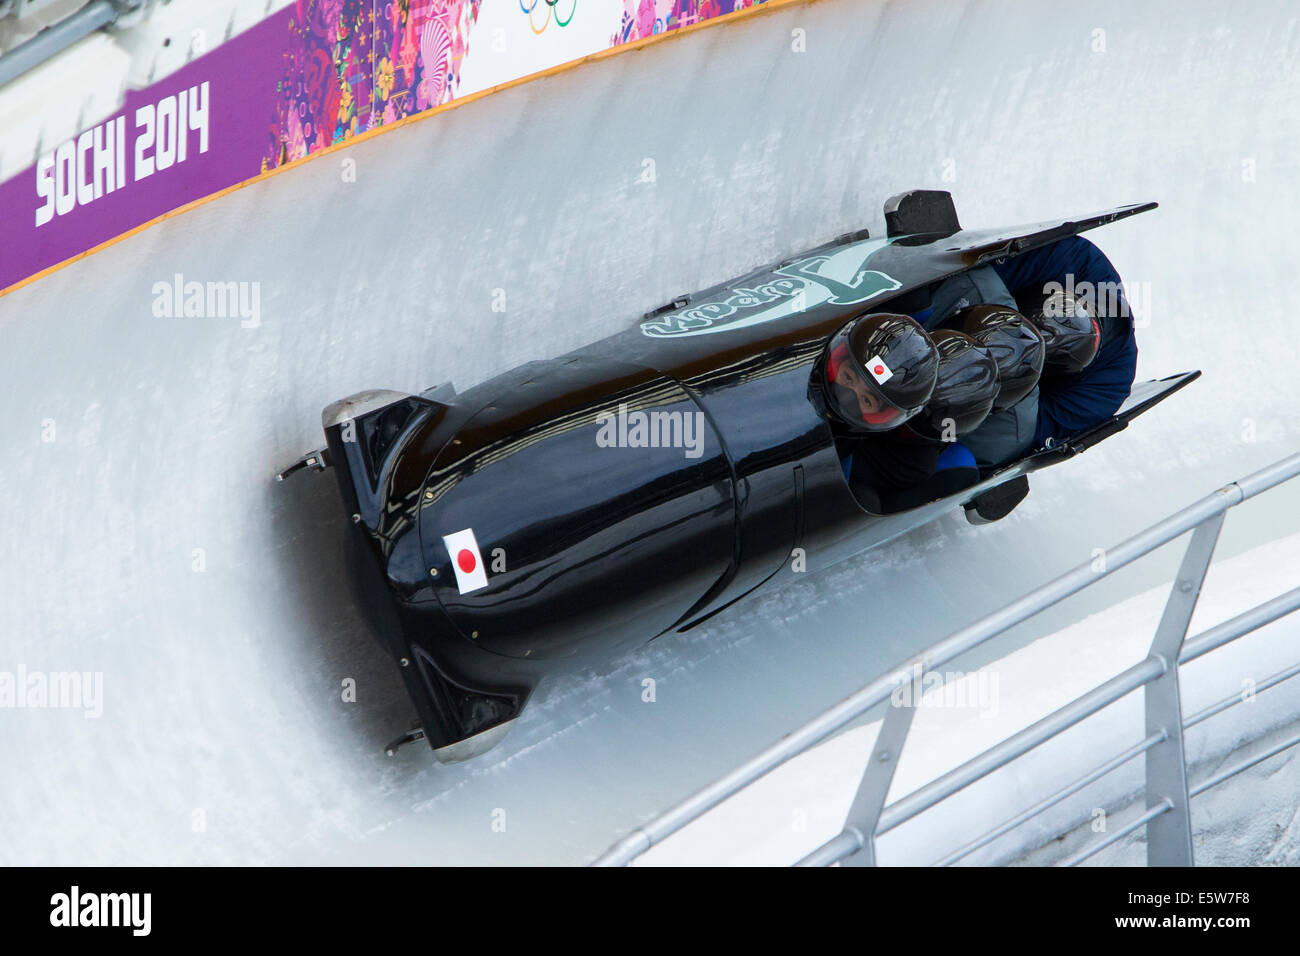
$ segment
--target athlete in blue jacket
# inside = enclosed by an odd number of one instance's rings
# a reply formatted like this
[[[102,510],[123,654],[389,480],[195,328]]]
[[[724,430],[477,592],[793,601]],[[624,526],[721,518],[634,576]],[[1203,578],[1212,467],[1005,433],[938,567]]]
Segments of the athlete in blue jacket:
[[[1083,301],[1094,325],[1095,341],[1084,342],[1087,353],[1097,352],[1081,369],[1053,370],[1050,343],[1048,365],[1038,386],[1016,405],[990,416],[982,426],[964,440],[982,468],[990,468],[1013,460],[1048,444],[1075,435],[1110,418],[1128,396],[1135,376],[1137,351],[1131,311],[1124,296],[1119,275],[1104,254],[1089,241],[1077,235],[1022,254],[991,267],[981,267],[946,280],[933,295],[932,307],[921,321],[928,330],[938,328],[966,308],[976,305],[1003,305],[1040,318],[1046,300],[1054,292]]]
[[[1119,275],[1107,257],[1090,241],[1077,235],[1009,259],[993,267],[1024,312],[1050,290],[1074,291],[1075,295],[1090,301],[1092,312],[1100,327],[1100,344],[1095,358],[1081,371],[1073,375],[1055,377],[1048,374],[1040,381],[1037,424],[1033,442],[1035,448],[1079,433],[1112,417],[1129,395],[1136,371],[1137,349],[1132,313],[1124,296]]]

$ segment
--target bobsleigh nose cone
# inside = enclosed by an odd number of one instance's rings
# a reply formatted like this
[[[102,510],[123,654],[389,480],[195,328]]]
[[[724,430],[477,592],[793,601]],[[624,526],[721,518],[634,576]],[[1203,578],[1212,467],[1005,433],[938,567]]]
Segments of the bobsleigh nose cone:
[[[330,404],[322,411],[322,427],[327,429],[332,426],[348,420],[354,419],[373,411],[383,408],[396,402],[411,397],[409,393],[381,389],[363,391]]]

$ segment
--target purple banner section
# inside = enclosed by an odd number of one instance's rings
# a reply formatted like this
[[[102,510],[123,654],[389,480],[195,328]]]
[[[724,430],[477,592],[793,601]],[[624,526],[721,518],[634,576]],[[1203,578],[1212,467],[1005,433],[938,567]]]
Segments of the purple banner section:
[[[125,106],[111,117],[45,153],[35,165],[0,185],[0,292],[183,206],[374,129],[442,105],[461,95],[461,68],[470,55],[470,34],[480,19],[483,0],[299,0],[144,91],[127,93]],[[607,7],[581,0],[515,0],[497,8],[497,25],[476,45],[492,67],[478,76],[495,84],[517,79],[528,71],[573,61],[600,49],[643,40],[762,4],[765,0],[622,0],[603,0]],[[542,51],[540,56],[494,56],[494,44],[503,44],[509,27],[517,43]],[[599,37],[565,41],[565,29],[576,23],[607,26]]]
[[[273,140],[285,19],[278,15],[248,30],[146,90],[129,92],[123,109],[99,125],[58,146],[54,152],[0,186],[3,228],[0,232],[0,290],[96,246],[172,210],[257,175],[269,140]]]

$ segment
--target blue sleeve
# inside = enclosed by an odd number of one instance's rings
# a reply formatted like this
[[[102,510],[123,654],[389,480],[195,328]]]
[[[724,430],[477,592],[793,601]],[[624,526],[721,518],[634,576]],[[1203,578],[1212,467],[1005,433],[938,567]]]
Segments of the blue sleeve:
[[[1044,383],[1041,387],[1034,447],[1042,447],[1048,438],[1058,441],[1080,433],[1112,417],[1129,395],[1135,375],[1138,350],[1131,329],[1129,334],[1106,345],[1084,371],[1062,383]]]
[[[1131,314],[1117,271],[1100,249],[1086,239],[1075,236],[1017,256],[993,266],[1012,293],[1053,283],[1092,290],[1099,317],[1109,326],[1098,355],[1085,371],[1062,382],[1042,384],[1035,446],[1040,448],[1047,439],[1060,440],[1081,432],[1112,417],[1130,393],[1136,370],[1137,348]]]
[[[1107,318],[1122,317],[1131,325],[1131,312],[1123,294],[1120,276],[1107,257],[1090,241],[1080,236],[1074,236],[1011,258],[993,267],[1012,294],[1034,287],[1041,289],[1049,283],[1057,283],[1064,287],[1081,287],[1094,290],[1094,299],[1100,316]],[[1112,290],[1115,296],[1104,294]]]

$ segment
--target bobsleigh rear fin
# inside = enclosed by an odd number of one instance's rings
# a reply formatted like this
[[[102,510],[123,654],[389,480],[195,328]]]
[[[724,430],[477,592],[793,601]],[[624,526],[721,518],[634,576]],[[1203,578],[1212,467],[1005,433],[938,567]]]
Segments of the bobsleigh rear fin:
[[[1074,453],[1079,453],[1097,444],[1127,427],[1131,421],[1200,377],[1200,369],[1177,374],[1160,379],[1141,382],[1134,385],[1129,397],[1120,408],[1114,417],[1066,441]]]
[[[1116,414],[1130,419],[1144,412],[1187,385],[1199,378],[1202,373],[1199,369],[1164,377],[1163,379],[1143,381],[1134,385],[1130,394]]]
[[[1148,202],[1117,207],[1113,209],[1059,223],[1025,227],[1028,231],[1015,238],[991,243],[986,247],[978,248],[978,255],[973,264],[978,265],[1018,255],[1126,218],[1158,208],[1158,202]]]
[[[1073,457],[1125,429],[1131,421],[1200,377],[1201,371],[1195,370],[1177,374],[1160,379],[1135,383],[1129,396],[1114,416],[1078,434],[1055,443],[1016,461],[985,472],[983,478],[1008,481],[1018,476],[1030,474]]]

